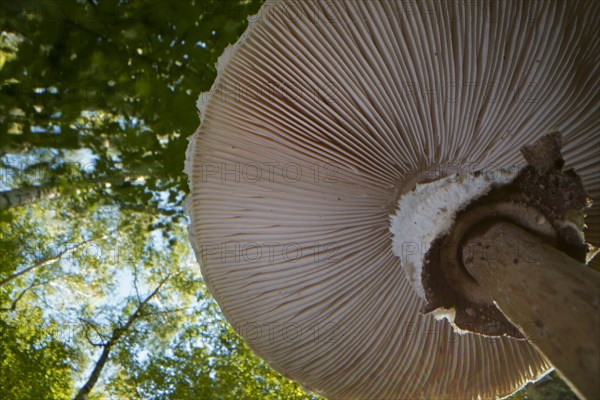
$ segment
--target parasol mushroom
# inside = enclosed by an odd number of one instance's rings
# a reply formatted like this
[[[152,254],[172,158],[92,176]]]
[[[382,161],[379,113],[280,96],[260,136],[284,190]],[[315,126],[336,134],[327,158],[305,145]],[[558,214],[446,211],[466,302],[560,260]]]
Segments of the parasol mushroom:
[[[477,170],[498,174],[499,184],[510,184],[523,170],[520,149],[553,130],[561,132],[566,168],[574,168],[592,199],[600,195],[597,99],[599,45],[595,32],[600,8],[596,2],[512,2],[486,3],[460,2],[324,1],[266,2],[241,39],[220,58],[215,86],[199,100],[202,124],[189,143],[186,166],[191,189],[186,207],[191,219],[190,236],[206,282],[229,322],[257,354],[286,376],[329,398],[492,398],[504,396],[547,373],[553,367],[536,347],[508,328],[495,335],[455,331],[452,321],[422,313],[428,302],[418,291],[419,277],[394,253],[396,233],[406,232],[405,248],[418,255],[424,256],[416,231],[406,225],[390,233],[390,216],[396,215],[399,201],[417,191],[416,184],[442,180],[457,171],[472,177]],[[586,239],[597,246],[600,235],[597,201],[588,212]],[[511,179],[502,180],[503,170],[512,170]]]

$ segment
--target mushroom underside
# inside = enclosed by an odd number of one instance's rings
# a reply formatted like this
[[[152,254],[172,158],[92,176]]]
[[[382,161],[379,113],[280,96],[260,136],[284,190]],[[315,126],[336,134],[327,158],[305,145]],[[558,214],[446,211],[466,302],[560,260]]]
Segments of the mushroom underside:
[[[586,210],[591,206],[591,200],[587,194],[579,177],[573,170],[563,171],[564,162],[560,153],[560,134],[554,133],[541,138],[535,143],[522,149],[528,164],[509,182],[505,179],[490,180],[487,189],[450,207],[446,202],[453,201],[452,196],[448,196],[446,186],[463,186],[474,185],[480,174],[460,177],[454,176],[443,179],[446,185],[434,184],[421,184],[418,191],[427,193],[428,206],[406,198],[418,195],[412,192],[400,199],[392,231],[400,225],[410,224],[411,217],[416,214],[423,218],[437,219],[441,211],[435,209],[442,204],[449,228],[437,230],[438,236],[423,237],[423,241],[428,240],[425,253],[421,259],[413,260],[406,256],[406,252],[402,245],[406,239],[401,233],[394,238],[394,252],[403,258],[403,268],[409,268],[409,276],[413,271],[413,283],[426,303],[423,312],[446,317],[457,330],[492,336],[506,335],[518,339],[524,339],[522,333],[502,313],[494,303],[494,299],[475,281],[461,262],[464,257],[471,259],[478,257],[492,262],[498,254],[510,251],[516,263],[520,261],[525,265],[536,260],[528,260],[529,243],[522,243],[514,249],[506,249],[504,243],[498,242],[485,250],[485,255],[464,245],[465,238],[474,230],[481,230],[482,226],[505,221],[527,230],[551,246],[585,266],[599,250],[586,242],[583,230]],[[413,204],[418,204],[419,208],[414,208]]]
[[[189,143],[186,168],[191,187],[186,206],[191,220],[190,237],[206,283],[229,321],[257,354],[286,376],[329,398],[484,398],[504,396],[548,372],[552,366],[526,341],[504,336],[498,337],[455,333],[449,322],[420,313],[426,301],[418,296],[392,249],[389,225],[399,197],[420,183],[463,171],[485,171],[492,174],[521,166],[519,149],[552,130],[562,133],[565,168],[574,168],[592,199],[600,198],[600,142],[597,98],[599,42],[595,33],[600,13],[596,2],[565,3],[499,2],[476,8],[468,2],[426,2],[409,11],[405,2],[381,1],[266,2],[238,44],[228,49],[219,62],[217,80],[211,91],[198,99],[203,123]],[[598,200],[588,212],[586,238],[597,246],[600,235]]]

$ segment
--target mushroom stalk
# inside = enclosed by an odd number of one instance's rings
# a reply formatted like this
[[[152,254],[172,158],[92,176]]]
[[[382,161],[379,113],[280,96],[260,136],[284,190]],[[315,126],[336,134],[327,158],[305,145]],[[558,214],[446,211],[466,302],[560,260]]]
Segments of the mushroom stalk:
[[[544,354],[580,397],[592,399],[600,398],[600,383],[597,379],[600,373],[600,274],[544,242],[536,236],[509,222],[494,222],[471,232],[462,244],[462,260],[465,267],[481,287],[489,293],[500,310],[540,352]]]

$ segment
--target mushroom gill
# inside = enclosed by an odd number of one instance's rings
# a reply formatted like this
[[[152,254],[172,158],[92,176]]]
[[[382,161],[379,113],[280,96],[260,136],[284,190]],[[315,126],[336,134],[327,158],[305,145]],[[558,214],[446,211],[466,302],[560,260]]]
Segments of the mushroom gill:
[[[190,236],[206,282],[228,320],[257,354],[286,376],[329,398],[446,399],[493,398],[511,393],[549,371],[551,366],[526,340],[455,333],[449,323],[420,313],[424,301],[415,293],[390,245],[389,220],[399,196],[419,182],[462,171],[511,169],[521,163],[519,149],[552,130],[563,135],[563,154],[568,167],[576,170],[592,198],[600,198],[598,94],[599,37],[595,34],[600,10],[596,2],[482,2],[324,1],[266,2],[238,43],[228,49],[219,61],[217,81],[210,92],[199,97],[202,124],[189,143],[186,168],[192,189],[186,205],[191,219]],[[599,201],[595,202],[588,224],[587,239],[597,246],[600,240]]]

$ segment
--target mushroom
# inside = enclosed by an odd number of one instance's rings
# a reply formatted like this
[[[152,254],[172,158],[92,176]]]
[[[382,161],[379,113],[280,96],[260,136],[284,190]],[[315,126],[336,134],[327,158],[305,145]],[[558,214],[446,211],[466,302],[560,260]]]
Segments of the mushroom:
[[[187,205],[190,238],[207,285],[232,326],[256,352],[282,374],[329,398],[407,399],[412,398],[493,398],[507,395],[552,370],[552,364],[529,341],[503,331],[497,336],[456,330],[451,321],[426,312],[427,299],[419,295],[414,273],[394,254],[390,226],[401,199],[417,191],[417,185],[451,179],[455,171],[473,178],[477,170],[501,180],[507,169],[514,179],[524,168],[519,148],[535,142],[547,132],[560,131],[566,168],[574,168],[592,199],[600,195],[597,161],[600,155],[597,95],[599,43],[595,34],[600,7],[594,2],[502,2],[494,3],[460,2],[333,1],[266,2],[241,39],[219,59],[217,79],[211,91],[198,99],[202,123],[190,141],[186,164],[191,190]],[[599,210],[597,201],[588,212],[586,239],[597,246],[600,236]],[[407,236],[411,252],[422,257],[426,254],[415,233],[418,226],[399,226]],[[439,222],[433,219],[422,224],[434,225]]]

